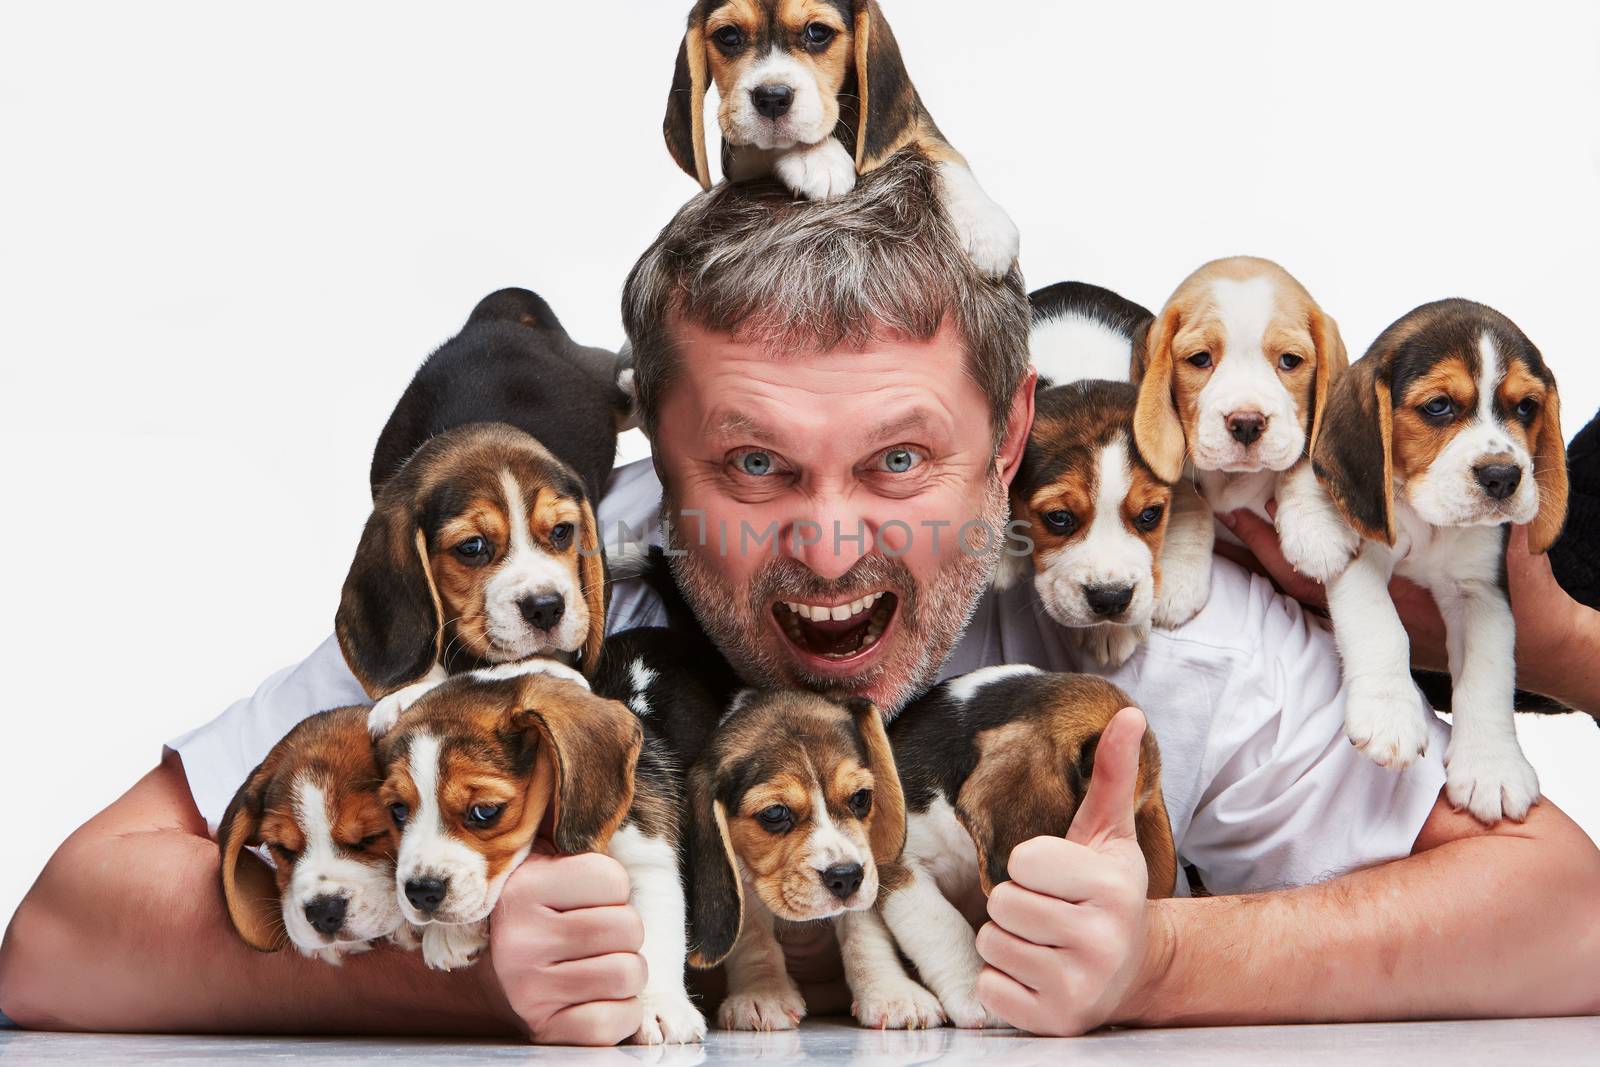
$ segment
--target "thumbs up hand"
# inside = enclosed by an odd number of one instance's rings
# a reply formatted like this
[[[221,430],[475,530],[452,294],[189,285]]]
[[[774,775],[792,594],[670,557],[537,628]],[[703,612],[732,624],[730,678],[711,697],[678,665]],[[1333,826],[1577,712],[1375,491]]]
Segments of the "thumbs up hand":
[[[1139,983],[1148,956],[1147,867],[1135,835],[1135,797],[1140,746],[1147,723],[1139,709],[1125,708],[1106,726],[1097,749],[1090,784],[1065,838],[1037,837],[1017,845],[1007,861],[1011,881],[996,886],[987,902],[990,921],[978,932],[977,948],[986,964],[977,982],[977,994],[984,1007],[1013,1026],[1045,1036],[1077,1035],[1126,1016],[1124,1005]]]

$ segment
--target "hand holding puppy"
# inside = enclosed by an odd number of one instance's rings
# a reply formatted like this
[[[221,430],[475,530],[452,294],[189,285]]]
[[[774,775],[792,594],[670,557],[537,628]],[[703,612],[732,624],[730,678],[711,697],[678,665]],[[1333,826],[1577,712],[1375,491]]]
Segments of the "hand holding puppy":
[[[977,982],[977,994],[985,1008],[1014,1026],[1047,1036],[1075,1036],[1122,1017],[1124,1005],[1139,988],[1149,957],[1148,869],[1135,832],[1135,798],[1141,740],[1146,726],[1142,712],[1128,707],[1117,714],[1101,737],[1087,794],[1064,838],[1036,837],[1014,848],[1007,863],[1011,880],[995,886],[987,904],[991,920],[979,931],[976,946],[986,965]]]

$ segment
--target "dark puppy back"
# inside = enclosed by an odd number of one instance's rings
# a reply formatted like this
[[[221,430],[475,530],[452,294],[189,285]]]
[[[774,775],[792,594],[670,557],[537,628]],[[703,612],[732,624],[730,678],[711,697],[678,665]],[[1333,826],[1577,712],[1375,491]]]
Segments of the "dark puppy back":
[[[1132,340],[1138,330],[1153,318],[1153,312],[1109,289],[1089,283],[1069,281],[1057,283],[1034,291],[1029,297],[1032,313],[1032,320],[1035,324],[1055,318],[1075,316],[1091,319]]]
[[[614,462],[618,422],[626,414],[627,400],[614,381],[615,356],[574,343],[544,300],[528,290],[506,288],[481,300],[460,333],[430,355],[409,384],[377,441],[370,476],[373,495],[431,437],[470,422],[502,422],[527,432],[579,473],[591,501],[599,501]]]

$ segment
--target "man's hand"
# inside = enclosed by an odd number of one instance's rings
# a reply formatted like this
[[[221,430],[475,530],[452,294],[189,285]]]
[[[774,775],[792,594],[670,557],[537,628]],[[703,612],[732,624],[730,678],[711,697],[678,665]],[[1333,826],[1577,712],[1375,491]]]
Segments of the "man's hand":
[[[533,854],[511,874],[491,918],[489,958],[476,968],[486,976],[486,993],[502,1012],[518,1021],[537,1043],[612,1046],[637,1031],[641,1020],[640,994],[647,973],[640,949],[644,932],[637,912],[628,904],[630,888],[626,872],[613,858],[598,854],[559,856]]]
[[[1075,1036],[1122,1017],[1125,1002],[1137,994],[1154,959],[1147,906],[1148,870],[1135,836],[1135,793],[1140,746],[1146,723],[1141,711],[1128,707],[1115,716],[1102,734],[1088,791],[1064,839],[1039,836],[1014,848],[1007,865],[1012,880],[996,886],[987,903],[991,920],[978,933],[977,948],[987,964],[977,982],[978,997],[987,1009],[1018,1028],[1048,1036]]]

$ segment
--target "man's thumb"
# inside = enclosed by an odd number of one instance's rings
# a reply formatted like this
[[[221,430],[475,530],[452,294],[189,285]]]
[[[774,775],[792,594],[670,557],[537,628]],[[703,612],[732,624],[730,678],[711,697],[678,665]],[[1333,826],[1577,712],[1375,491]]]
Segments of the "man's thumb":
[[[1087,845],[1109,838],[1135,838],[1134,821],[1139,758],[1146,720],[1141,710],[1129,706],[1118,712],[1106,726],[1097,745],[1090,783],[1066,835],[1067,840]]]

